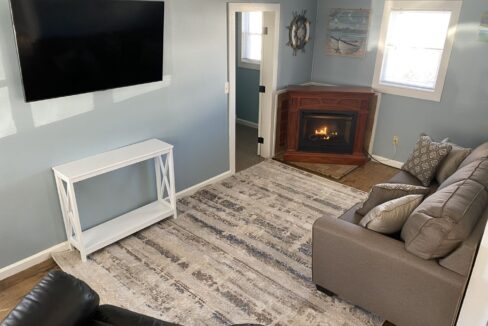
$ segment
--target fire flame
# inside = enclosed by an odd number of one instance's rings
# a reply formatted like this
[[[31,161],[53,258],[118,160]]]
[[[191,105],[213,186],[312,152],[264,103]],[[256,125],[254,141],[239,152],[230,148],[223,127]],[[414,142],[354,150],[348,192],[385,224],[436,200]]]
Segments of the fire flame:
[[[315,131],[315,135],[328,135],[328,128],[326,127],[321,128],[323,129],[316,129]]]
[[[323,127],[320,129],[316,129],[315,132],[315,136],[319,136],[320,139],[325,140],[330,140],[332,137],[337,136],[338,136],[338,132],[336,131],[329,132],[328,127]]]

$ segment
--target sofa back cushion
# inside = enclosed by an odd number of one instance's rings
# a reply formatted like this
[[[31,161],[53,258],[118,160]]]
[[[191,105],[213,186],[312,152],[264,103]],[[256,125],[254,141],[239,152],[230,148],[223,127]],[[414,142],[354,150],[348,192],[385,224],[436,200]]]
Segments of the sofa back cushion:
[[[488,190],[488,159],[480,159],[470,163],[459,169],[439,186],[439,189],[442,189],[448,186],[463,180],[468,179],[475,181],[481,184]]]
[[[475,181],[469,179],[465,179],[439,190],[423,201],[407,220],[402,229],[401,236],[405,242],[406,250],[424,259],[431,259],[444,257],[455,249],[468,237],[484,211],[488,200],[488,193],[483,185]]]
[[[436,173],[436,179],[439,184],[441,184],[449,177],[454,173],[455,173],[459,166],[464,160],[471,152],[471,149],[461,147],[453,143],[449,143],[453,147],[447,156],[440,164],[437,168]]]
[[[487,142],[483,144],[474,149],[466,159],[460,164],[459,168],[461,168],[471,163],[480,159],[483,159],[488,158],[488,142]]]

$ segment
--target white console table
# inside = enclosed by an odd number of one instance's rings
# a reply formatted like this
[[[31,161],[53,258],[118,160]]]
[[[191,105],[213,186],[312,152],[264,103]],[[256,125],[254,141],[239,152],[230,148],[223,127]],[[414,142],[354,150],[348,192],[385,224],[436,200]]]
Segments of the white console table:
[[[156,139],[152,139],[144,142],[124,147],[69,163],[53,167],[65,228],[70,249],[73,246],[79,250],[83,262],[87,261],[87,255],[168,217],[177,217],[173,158],[173,146]],[[156,177],[157,200],[152,203],[120,216],[90,229],[82,230],[79,215],[74,187],[75,183],[118,169],[150,159],[155,161]]]

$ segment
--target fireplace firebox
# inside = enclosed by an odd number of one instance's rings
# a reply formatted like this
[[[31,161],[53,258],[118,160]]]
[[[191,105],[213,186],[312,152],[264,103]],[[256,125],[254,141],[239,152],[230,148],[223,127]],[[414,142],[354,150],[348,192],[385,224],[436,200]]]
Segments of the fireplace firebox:
[[[302,151],[313,152],[338,153],[345,154],[352,154],[353,150],[356,128],[357,112],[337,112],[325,111],[327,112],[305,110],[301,111],[299,144],[298,149]]]
[[[284,161],[299,162],[342,164],[361,165],[368,160],[364,148],[366,133],[371,131],[366,127],[369,125],[370,111],[376,100],[375,91],[368,88],[352,87],[304,86],[290,86],[288,90],[288,110],[286,134],[286,150],[284,156]]]

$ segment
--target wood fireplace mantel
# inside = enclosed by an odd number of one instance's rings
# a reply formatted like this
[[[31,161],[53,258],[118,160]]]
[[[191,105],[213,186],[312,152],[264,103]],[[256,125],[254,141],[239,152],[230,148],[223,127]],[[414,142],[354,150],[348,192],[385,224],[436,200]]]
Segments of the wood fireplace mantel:
[[[313,86],[292,86],[288,88],[288,101],[287,140],[286,151],[283,158],[287,161],[340,164],[363,165],[368,159],[364,151],[364,142],[368,118],[372,105],[375,101],[376,93],[371,88],[357,87]],[[354,112],[357,114],[355,138],[353,148],[351,153],[330,153],[303,151],[299,151],[300,112],[305,110],[309,111]]]

